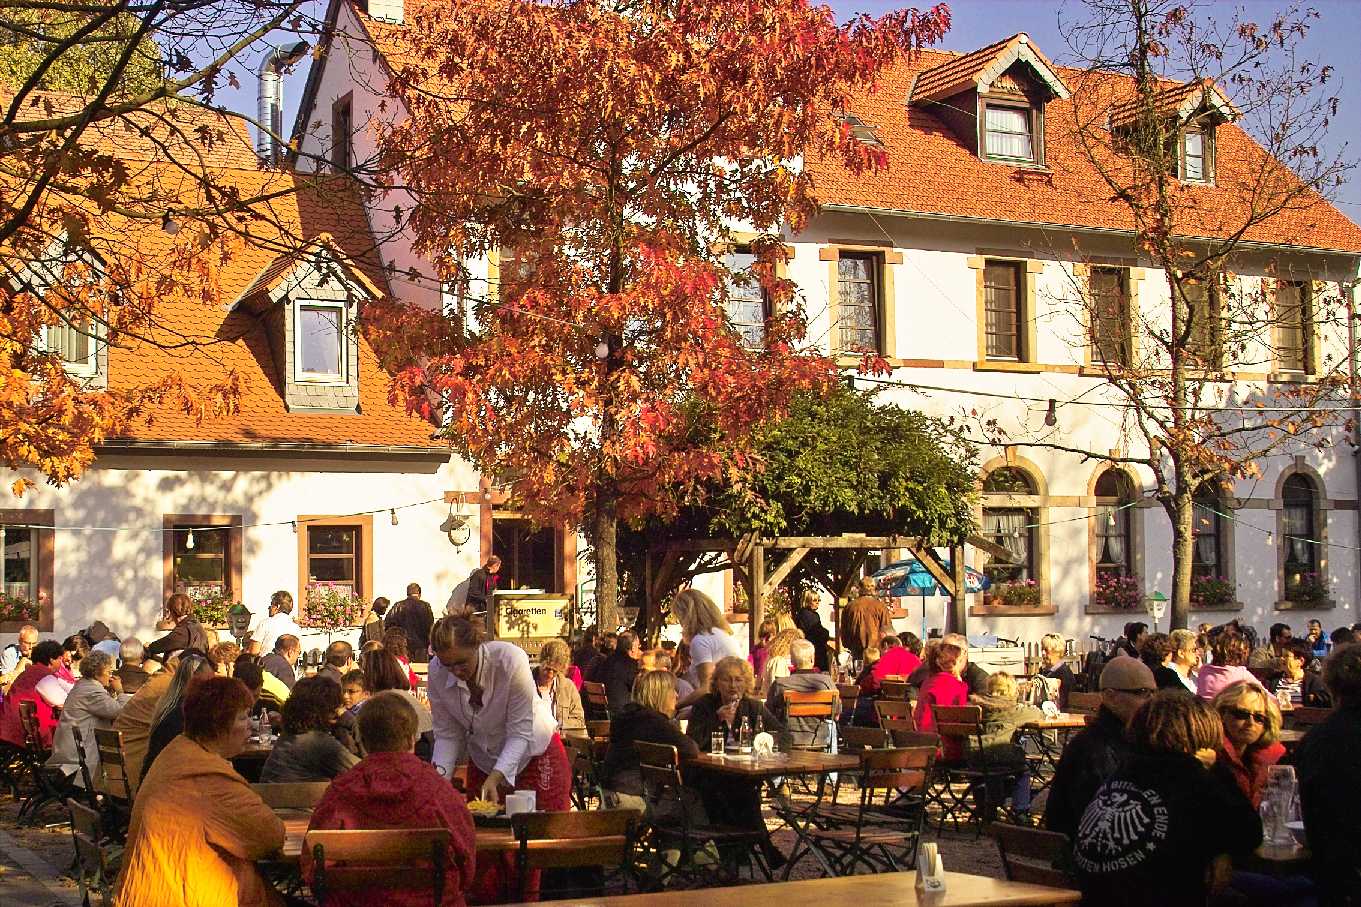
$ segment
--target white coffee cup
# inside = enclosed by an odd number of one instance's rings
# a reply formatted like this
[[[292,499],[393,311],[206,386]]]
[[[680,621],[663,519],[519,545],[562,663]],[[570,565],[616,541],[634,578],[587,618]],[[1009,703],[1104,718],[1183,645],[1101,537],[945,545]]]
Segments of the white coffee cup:
[[[536,810],[536,791],[532,790],[518,791],[505,795],[505,812],[507,816],[512,816],[522,812],[531,812]]]

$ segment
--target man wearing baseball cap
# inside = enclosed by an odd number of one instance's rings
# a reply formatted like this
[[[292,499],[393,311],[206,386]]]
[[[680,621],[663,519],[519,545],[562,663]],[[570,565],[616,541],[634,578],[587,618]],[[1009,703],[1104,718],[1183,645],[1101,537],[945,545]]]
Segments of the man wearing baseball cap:
[[[1130,748],[1125,736],[1125,729],[1130,719],[1156,690],[1156,682],[1150,669],[1139,659],[1121,655],[1111,659],[1102,670],[1099,683],[1103,702],[1094,721],[1070,740],[1059,762],[1045,809],[1045,825],[1050,830],[1074,836],[1081,816],[1103,782],[1112,776],[1129,754]]]

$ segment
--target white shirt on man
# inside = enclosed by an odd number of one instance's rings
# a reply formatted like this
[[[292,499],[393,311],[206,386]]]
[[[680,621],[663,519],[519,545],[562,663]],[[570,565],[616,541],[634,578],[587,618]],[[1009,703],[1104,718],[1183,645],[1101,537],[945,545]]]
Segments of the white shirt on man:
[[[427,687],[435,734],[432,762],[446,777],[451,775],[456,765],[467,759],[484,772],[499,771],[511,785],[532,758],[545,752],[557,727],[548,705],[539,696],[526,652],[514,644],[493,640],[480,645],[478,670],[474,680],[482,689],[482,708],[474,711],[470,703],[470,688],[435,657],[430,660]]]
[[[304,631],[293,619],[290,614],[279,612],[261,620],[252,631],[252,639],[259,642],[261,647],[260,655],[272,653],[276,639],[282,635],[293,635],[301,638]]]

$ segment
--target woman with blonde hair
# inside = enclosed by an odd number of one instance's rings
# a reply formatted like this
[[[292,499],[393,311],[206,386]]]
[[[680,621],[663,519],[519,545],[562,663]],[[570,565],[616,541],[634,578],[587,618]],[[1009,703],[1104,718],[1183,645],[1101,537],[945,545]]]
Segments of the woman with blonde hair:
[[[815,658],[814,663],[817,669],[825,672],[829,670],[830,662],[828,648],[830,633],[823,624],[818,613],[820,598],[816,590],[810,588],[804,590],[793,610],[792,623],[803,632],[805,638],[814,645]]]
[[[767,647],[767,655],[763,671],[757,675],[757,695],[764,700],[767,696],[771,685],[778,678],[790,676],[792,671],[791,648],[795,641],[804,638],[803,633],[796,629],[788,629],[779,632]]]
[[[688,760],[699,754],[700,748],[692,739],[681,731],[674,718],[677,696],[674,676],[668,671],[654,670],[639,673],[632,687],[632,701],[624,705],[611,721],[609,746],[601,770],[601,784],[604,789],[615,794],[623,807],[646,809],[639,757],[636,745],[637,741],[675,746],[681,760]]]
[[[681,705],[690,705],[708,689],[715,664],[725,657],[742,657],[742,647],[719,607],[711,598],[699,590],[691,588],[677,593],[672,604],[672,612],[682,629],[682,639],[689,647],[691,666],[686,676],[695,691]]]
[[[729,656],[718,661],[712,672],[709,691],[696,700],[692,709],[686,733],[700,747],[707,751],[714,733],[722,733],[730,740],[734,740],[744,720],[753,734],[760,727],[778,739],[783,736],[784,726],[760,699],[753,698],[755,679],[749,664],[741,657]],[[696,777],[696,785],[699,789],[709,818],[716,823],[762,832],[763,838],[761,850],[767,864],[774,869],[784,864],[786,858],[765,835],[766,827],[761,813],[760,782],[705,772]]]
[[[1265,790],[1268,770],[1284,756],[1285,748],[1279,741],[1282,717],[1276,698],[1255,681],[1238,681],[1222,689],[1211,703],[1223,723],[1223,741],[1220,758],[1216,761],[1215,772],[1242,791],[1255,808],[1259,807]]]

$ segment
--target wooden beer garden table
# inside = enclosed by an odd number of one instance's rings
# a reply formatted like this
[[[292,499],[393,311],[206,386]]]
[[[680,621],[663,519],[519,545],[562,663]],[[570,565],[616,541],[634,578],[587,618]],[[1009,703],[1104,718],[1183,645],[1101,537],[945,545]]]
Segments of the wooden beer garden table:
[[[1035,788],[1035,793],[1046,789],[1052,782],[1053,776],[1068,740],[1072,733],[1087,726],[1087,716],[1080,714],[1062,713],[1056,716],[1026,723],[1021,730],[1023,735],[1034,742],[1035,750],[1040,757],[1039,763],[1034,766],[1037,770],[1034,774],[1038,784]]]
[[[285,840],[279,854],[267,861],[277,863],[296,864],[300,857],[304,837],[311,819],[312,810],[282,808],[274,810],[285,826]],[[476,852],[480,854],[511,852],[517,849],[517,843],[510,827],[479,827],[475,829]],[[553,846],[558,841],[531,842],[531,847]],[[571,841],[562,841],[563,845],[573,844]]]
[[[707,907],[785,907],[789,905],[818,903],[832,905],[849,903],[892,904],[898,907],[984,907],[988,905],[1008,905],[1014,907],[1079,903],[1081,892],[946,871],[946,891],[928,894],[915,889],[916,872],[886,873],[692,890],[680,890],[632,895],[539,902],[538,907],[689,907],[700,901]]]

